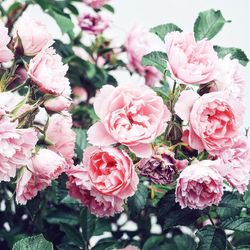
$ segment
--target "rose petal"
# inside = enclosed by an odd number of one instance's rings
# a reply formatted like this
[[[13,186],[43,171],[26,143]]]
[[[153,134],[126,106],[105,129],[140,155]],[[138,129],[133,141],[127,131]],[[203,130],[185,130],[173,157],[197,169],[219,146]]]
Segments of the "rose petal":
[[[133,146],[129,146],[129,149],[137,155],[138,157],[145,158],[152,156],[153,152],[151,145],[152,144],[140,144]]]

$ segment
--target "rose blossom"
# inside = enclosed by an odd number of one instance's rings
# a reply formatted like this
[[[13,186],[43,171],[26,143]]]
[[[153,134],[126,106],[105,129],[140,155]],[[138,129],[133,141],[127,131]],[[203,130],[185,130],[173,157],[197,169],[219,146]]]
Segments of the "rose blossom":
[[[238,193],[242,193],[246,191],[249,183],[250,175],[250,150],[248,142],[246,137],[242,135],[239,135],[234,138],[234,142],[231,148],[228,149],[218,156],[220,160],[221,159],[224,164],[217,166],[217,169],[220,173],[226,180],[230,184],[240,192]]]
[[[44,93],[48,93],[56,95],[62,95],[65,89],[69,88],[69,80],[65,76],[68,69],[68,65],[63,65],[61,57],[57,54],[56,54],[54,49],[50,47],[50,48],[41,51],[31,60],[29,65],[28,74],[33,82],[37,85],[40,91]]]
[[[213,48],[213,46],[210,41],[204,40],[199,41],[195,41],[194,34],[190,33],[179,32],[175,31],[167,34],[165,39],[166,43],[166,50],[168,57],[168,65],[174,78],[178,81],[185,84],[202,84],[207,83],[215,79],[216,67],[218,60],[217,55]]]
[[[155,154],[150,158],[147,158],[141,159],[137,166],[140,172],[140,175],[148,177],[151,181],[157,184],[169,184],[174,181],[174,177],[177,172],[177,171],[182,169],[188,165],[188,161],[186,160],[176,160],[174,157],[174,152],[169,151],[166,147],[160,147],[155,150]]]
[[[32,150],[35,146],[38,139],[37,134],[34,129],[30,128],[26,129],[17,129],[17,122],[12,122],[6,117],[2,116],[0,119],[0,181],[10,181],[10,177],[15,177],[16,173],[16,169],[26,165],[31,155]]]
[[[53,97],[44,102],[44,105],[46,109],[51,111],[56,112],[66,111],[69,109],[72,102],[70,97],[71,93],[71,89],[69,85],[67,85],[63,92],[61,96]]]
[[[209,206],[214,205],[218,205],[220,201],[223,194],[223,179],[219,172],[215,169],[218,164],[222,164],[218,161],[205,160],[200,162],[193,164],[185,168],[181,173],[177,180],[176,193],[176,202],[178,202],[182,208],[188,207],[192,209],[203,209]]]
[[[129,84],[118,85],[116,88],[110,85],[105,85],[101,90],[99,95],[95,99],[94,104],[94,108],[101,121],[92,125],[88,131],[88,139],[91,144],[98,146],[107,146],[118,142],[127,146],[140,157],[151,157],[152,151],[150,144],[154,141],[156,137],[163,133],[166,127],[167,122],[170,118],[170,113],[163,101],[152,89],[145,85],[142,86]]]
[[[118,249],[121,250],[141,250],[137,247],[132,245],[129,245],[124,248],[122,249]]]
[[[135,25],[129,32],[126,38],[125,45],[124,45],[127,53],[128,59],[129,64],[128,65],[130,69],[145,77],[146,83],[147,85],[152,86],[158,81],[160,81],[161,77],[161,74],[153,67],[149,66],[145,67],[141,65],[141,61],[143,56],[151,52],[152,50],[152,43],[153,43],[151,35],[148,31],[141,26],[139,25]]]
[[[180,96],[175,106],[175,110],[177,114],[181,119],[189,121],[189,128],[188,143],[191,147],[200,151],[205,149],[212,155],[218,155],[226,149],[231,147],[233,142],[232,139],[236,134],[240,124],[242,110],[242,106],[236,100],[228,98],[227,93],[222,91],[205,94],[201,96],[194,92],[189,90],[190,91],[183,91]]]
[[[69,194],[73,197],[80,200],[83,204],[89,208],[91,212],[101,217],[106,216],[111,216],[122,211],[123,209],[124,200],[135,193],[139,179],[135,171],[132,161],[126,153],[116,148],[106,147],[99,148],[95,147],[88,147],[85,151],[83,157],[83,167],[79,166],[74,167],[68,170],[69,181],[66,183],[69,190]]]
[[[83,0],[84,3],[91,7],[95,9],[101,8],[101,7],[106,4],[111,0]]]
[[[90,34],[94,35],[98,35],[102,33],[108,28],[110,27],[111,21],[105,17],[100,13],[88,13],[84,14],[79,18],[78,23],[79,27],[84,31],[88,32]]]
[[[73,160],[75,143],[75,134],[71,128],[72,126],[72,120],[71,116],[67,113],[62,113],[64,114],[53,114],[49,119],[48,128],[47,126],[46,135],[46,139],[47,139],[53,144],[48,148],[63,156],[69,167],[73,164]]]
[[[73,100],[74,104],[78,105],[79,104],[82,102],[86,102],[88,98],[88,94],[85,88],[77,86],[76,86],[72,88],[72,91],[74,96]]]
[[[23,168],[20,179],[18,179],[16,190],[16,199],[17,203],[22,204],[26,204],[27,201],[33,198],[37,195],[38,191],[40,191],[44,189],[51,184],[51,181],[55,179],[63,172],[65,167],[65,163],[64,159],[54,152],[50,150],[46,149],[40,149],[36,155],[32,157],[30,163],[28,164],[28,168]]]
[[[16,39],[20,39],[24,53],[24,55],[29,56],[33,56],[35,55],[43,49],[52,45],[53,41],[52,37],[47,28],[40,20],[36,20],[32,18],[27,14],[25,13],[18,19],[16,27]]]
[[[10,41],[10,37],[8,35],[8,29],[4,27],[3,23],[0,20],[0,63],[5,62],[7,62],[13,59],[13,55],[12,51],[6,46],[8,45]]]

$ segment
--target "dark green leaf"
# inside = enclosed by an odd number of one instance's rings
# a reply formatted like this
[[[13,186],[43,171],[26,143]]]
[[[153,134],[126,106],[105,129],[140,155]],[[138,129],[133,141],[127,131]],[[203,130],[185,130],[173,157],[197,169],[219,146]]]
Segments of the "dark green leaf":
[[[224,219],[236,216],[239,216],[240,214],[241,209],[236,207],[237,208],[225,207],[217,207],[216,210],[217,213],[221,219]]]
[[[153,249],[157,246],[164,241],[165,237],[166,236],[160,235],[158,236],[152,236],[147,239],[143,246],[142,250],[149,250]]]
[[[175,206],[175,195],[174,191],[169,191],[171,192],[167,192],[163,198],[159,201],[157,208],[157,212],[160,217],[162,217],[167,216],[167,215],[171,209]]]
[[[174,240],[177,246],[178,250],[192,250],[196,249],[197,246],[194,240],[191,236],[187,235],[178,235],[174,237]]]
[[[248,208],[250,208],[250,186],[248,186],[248,189],[244,194],[243,198],[245,203]]]
[[[51,242],[49,242],[44,238],[42,234],[39,235],[30,237],[28,237],[23,239],[15,243],[12,249],[13,250],[49,250],[53,250],[53,246]]]
[[[99,241],[98,242],[92,249],[93,250],[112,250],[117,249],[118,244],[116,239],[112,238],[105,238],[107,239],[103,239]]]
[[[129,210],[132,214],[136,214],[140,212],[145,206],[147,201],[148,191],[147,187],[141,183],[138,186],[136,193],[135,192],[134,196],[128,198],[128,202]]]
[[[164,227],[165,229],[170,228],[174,226],[181,225],[185,225],[187,226],[195,222],[201,215],[201,214],[199,210],[192,210],[188,208],[182,209],[174,208],[176,209],[171,210],[166,216],[164,224]]]
[[[78,219],[74,214],[70,213],[68,213],[60,211],[55,211],[57,212],[52,212],[48,214],[46,218],[45,218],[48,223],[53,224],[60,224],[62,223],[70,225],[77,225],[78,223]]]
[[[94,235],[101,235],[105,232],[110,232],[111,230],[111,226],[109,220],[102,218],[98,218],[96,221],[95,232],[94,230]]]
[[[237,217],[232,217],[227,219],[224,221],[222,221],[221,225],[223,228],[232,230],[246,232],[250,232],[250,217],[243,217],[243,218],[236,216]]]
[[[84,245],[84,241],[80,233],[75,227],[65,224],[61,224],[60,226],[60,230],[64,232],[65,232],[66,236],[68,237],[69,241],[73,243],[77,246],[82,247]]]
[[[76,144],[75,151],[80,161],[82,161],[83,155],[83,150],[86,148],[87,144],[87,135],[86,130],[77,128],[73,130],[76,134],[76,141],[75,146]]]
[[[242,208],[246,206],[242,198],[242,197],[243,196],[238,193],[225,192],[222,198],[222,199],[219,204],[220,207],[224,207],[237,208]]]
[[[227,239],[225,233],[222,229],[213,227],[214,226],[209,225],[207,226],[206,226],[196,233],[196,234],[200,240],[198,248],[198,250],[226,250],[227,243]]]
[[[246,66],[249,61],[248,57],[247,56],[241,49],[232,47],[226,48],[227,47],[214,46],[214,48],[220,58],[224,58],[226,55],[231,54],[230,59],[237,59],[241,65]]]
[[[201,40],[205,38],[212,39],[222,28],[227,21],[226,21],[222,15],[221,11],[216,11],[212,9],[202,12],[200,12],[198,17],[195,22],[194,27],[194,32],[196,40]]]
[[[167,67],[167,54],[163,52],[157,51],[155,51],[143,56],[141,63],[144,66],[152,66],[156,68],[158,70],[163,73],[166,71]]]
[[[96,223],[96,217],[89,212],[87,208],[83,208],[80,213],[80,223],[82,230],[82,234],[85,241],[88,241],[93,234],[94,234]]]
[[[238,250],[250,250],[250,245],[240,245],[242,246],[238,246],[237,249]]]
[[[168,33],[175,31],[180,31],[180,32],[182,31],[179,27],[172,23],[169,23],[161,25],[151,28],[150,31],[151,32],[155,34],[163,41],[165,41],[165,37],[167,34]]]

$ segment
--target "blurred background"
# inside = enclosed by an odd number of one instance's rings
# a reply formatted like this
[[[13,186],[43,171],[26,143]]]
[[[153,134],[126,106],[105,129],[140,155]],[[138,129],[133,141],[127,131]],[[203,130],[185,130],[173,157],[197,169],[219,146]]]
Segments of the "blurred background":
[[[113,27],[109,32],[109,36],[116,39],[114,40],[118,43],[122,43],[127,33],[134,24],[140,24],[149,29],[157,25],[170,22],[175,24],[187,32],[193,30],[193,25],[197,17],[199,12],[210,9],[221,10],[222,13],[226,20],[230,20],[233,22],[225,24],[225,25],[220,33],[213,38],[213,44],[225,47],[234,47],[241,48],[247,55],[250,59],[250,31],[249,27],[250,9],[250,1],[242,0],[234,1],[236,0],[189,0],[187,1],[181,0],[111,0],[111,5],[113,5],[115,9],[115,15],[111,15],[111,19],[113,20]],[[246,83],[246,97],[245,101],[246,107],[246,113],[244,123],[244,127],[250,127],[250,62],[247,67],[243,68],[242,73]],[[50,30],[53,32],[54,38],[61,38],[62,36],[60,30],[52,18],[43,14],[39,8],[33,7],[27,10],[31,16],[40,16],[43,21],[48,24]],[[116,77],[120,83],[131,81],[135,82],[141,80],[138,76],[134,76],[132,79],[128,72],[117,72]],[[164,50],[164,46],[156,36],[155,39],[154,50]],[[80,12],[84,12],[87,7],[80,3],[78,5]]]

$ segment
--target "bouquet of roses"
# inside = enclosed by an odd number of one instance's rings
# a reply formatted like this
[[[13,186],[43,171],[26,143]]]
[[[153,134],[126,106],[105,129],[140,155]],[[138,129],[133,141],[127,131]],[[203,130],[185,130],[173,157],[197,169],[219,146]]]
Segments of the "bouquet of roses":
[[[250,175],[250,150],[247,137],[248,131],[243,129],[245,83],[241,75],[242,68],[248,63],[248,58],[242,50],[233,47],[226,48],[215,45],[210,41],[228,22],[219,11],[211,10],[201,12],[195,22],[193,32],[184,32],[176,24],[168,23],[152,28],[149,32],[141,26],[134,26],[127,35],[123,45],[116,45],[115,41],[105,38],[105,31],[113,25],[107,13],[115,11],[108,1],[85,0],[84,4],[77,1],[61,1],[52,6],[48,0],[15,2],[6,9],[1,6],[0,11],[5,18],[0,25],[0,147],[1,216],[0,245],[3,249],[37,249],[64,249],[180,249],[250,249],[250,194],[248,190]],[[45,23],[30,16],[27,11],[34,1],[53,18],[69,41],[54,39]],[[113,74],[117,69],[140,75],[144,83],[118,83]],[[154,33],[164,42],[165,51],[152,51],[151,40]],[[81,15],[79,11],[78,3],[87,8]],[[107,236],[95,240],[94,237],[108,232]],[[85,35],[91,40],[90,44],[84,41]],[[131,222],[135,229],[131,229]]]

